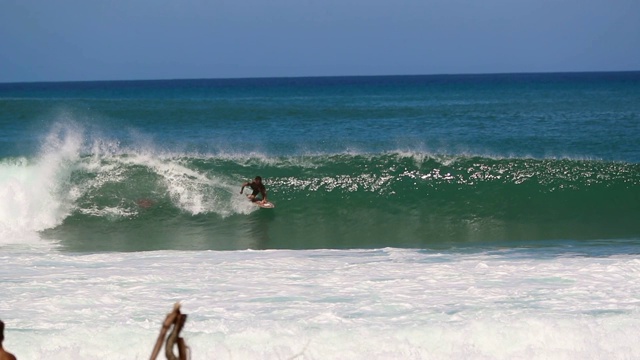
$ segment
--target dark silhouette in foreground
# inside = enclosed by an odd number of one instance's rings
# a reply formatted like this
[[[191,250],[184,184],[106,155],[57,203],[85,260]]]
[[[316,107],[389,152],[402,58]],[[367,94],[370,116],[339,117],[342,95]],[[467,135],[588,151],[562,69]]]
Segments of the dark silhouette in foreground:
[[[162,347],[163,342],[165,342],[165,355],[167,360],[186,360],[191,357],[189,356],[190,350],[187,346],[183,338],[179,336],[188,315],[180,313],[180,303],[175,303],[172,313],[168,313],[164,322],[152,353],[150,360],[155,360],[157,357]],[[174,349],[177,345],[178,351],[178,356],[175,356]],[[167,336],[166,333],[171,327],[172,329],[171,333]]]
[[[16,360],[16,357],[12,354],[8,352],[3,348],[2,344],[4,340],[4,329],[5,325],[0,319],[0,360]]]

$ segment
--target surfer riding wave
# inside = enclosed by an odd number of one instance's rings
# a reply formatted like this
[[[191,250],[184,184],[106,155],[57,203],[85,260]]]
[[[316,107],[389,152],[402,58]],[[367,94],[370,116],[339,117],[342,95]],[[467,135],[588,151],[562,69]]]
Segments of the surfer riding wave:
[[[240,193],[242,195],[245,187],[250,187],[253,191],[251,195],[248,195],[248,198],[253,202],[258,202],[261,204],[265,204],[267,201],[267,192],[265,187],[262,183],[262,179],[260,176],[256,176],[252,182],[247,182],[243,183]],[[257,198],[257,195],[261,195],[261,198]]]

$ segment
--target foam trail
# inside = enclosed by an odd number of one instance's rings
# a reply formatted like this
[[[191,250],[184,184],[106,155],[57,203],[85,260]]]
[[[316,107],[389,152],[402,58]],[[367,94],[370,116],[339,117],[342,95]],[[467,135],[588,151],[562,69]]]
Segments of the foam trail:
[[[250,205],[243,196],[238,196],[237,189],[232,180],[219,176],[192,169],[184,165],[178,156],[166,157],[151,150],[139,151],[128,151],[126,158],[117,154],[101,153],[94,153],[91,164],[86,164],[86,169],[97,175],[96,179],[105,179],[101,181],[91,180],[91,187],[98,189],[106,183],[124,182],[131,181],[124,173],[133,167],[139,167],[151,172],[158,177],[158,181],[174,205],[185,213],[195,215],[209,213],[215,213],[223,217],[238,213],[248,213],[257,209]]]

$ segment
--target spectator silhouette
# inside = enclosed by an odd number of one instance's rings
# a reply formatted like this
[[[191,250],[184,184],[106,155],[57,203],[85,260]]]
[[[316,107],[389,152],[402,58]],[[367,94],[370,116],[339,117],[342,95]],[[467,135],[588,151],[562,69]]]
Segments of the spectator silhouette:
[[[4,340],[4,327],[5,327],[4,323],[0,320],[0,360],[16,360],[16,357],[12,354],[4,350],[2,344]]]

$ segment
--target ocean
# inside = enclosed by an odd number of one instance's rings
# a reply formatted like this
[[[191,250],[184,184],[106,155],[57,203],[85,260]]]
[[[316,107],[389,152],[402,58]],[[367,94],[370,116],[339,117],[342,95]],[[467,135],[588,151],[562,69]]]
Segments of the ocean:
[[[5,347],[21,359],[148,359],[166,314],[177,300],[189,316],[182,334],[196,359],[640,359],[640,72],[582,73],[175,80],[0,84],[0,317],[6,324]],[[241,184],[261,175],[275,209],[260,209],[240,194]]]

